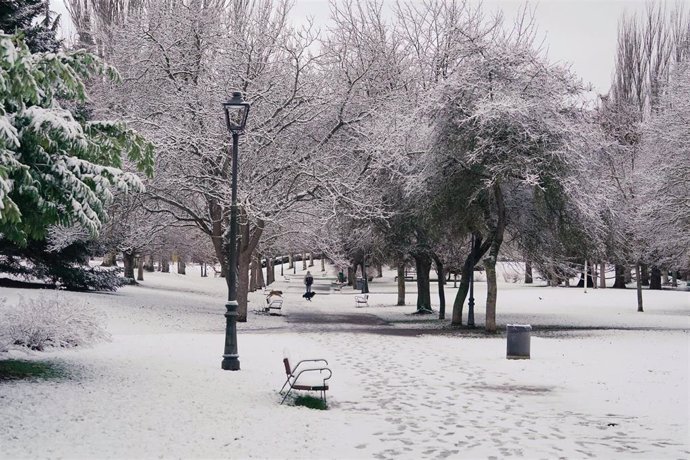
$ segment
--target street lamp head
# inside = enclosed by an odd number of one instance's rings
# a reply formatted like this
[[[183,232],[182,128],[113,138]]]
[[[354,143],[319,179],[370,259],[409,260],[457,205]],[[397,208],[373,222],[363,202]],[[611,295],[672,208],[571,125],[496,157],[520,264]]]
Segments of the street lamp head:
[[[245,128],[249,110],[250,104],[243,99],[241,92],[233,92],[233,96],[228,102],[224,102],[223,105],[227,127],[231,133],[242,133]]]

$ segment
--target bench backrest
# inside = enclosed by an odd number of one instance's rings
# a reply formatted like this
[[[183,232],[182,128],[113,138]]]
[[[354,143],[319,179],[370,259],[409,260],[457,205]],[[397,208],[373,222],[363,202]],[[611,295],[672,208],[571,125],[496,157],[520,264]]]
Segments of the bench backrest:
[[[283,359],[284,367],[285,367],[286,375],[290,376],[292,373],[291,367],[290,366],[289,359],[290,358],[286,357]]]

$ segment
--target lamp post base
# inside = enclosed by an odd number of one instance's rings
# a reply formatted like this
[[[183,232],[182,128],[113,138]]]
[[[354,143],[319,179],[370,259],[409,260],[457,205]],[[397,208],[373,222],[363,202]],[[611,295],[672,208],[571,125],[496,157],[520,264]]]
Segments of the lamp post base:
[[[240,370],[240,363],[237,355],[232,355],[226,356],[224,355],[221,367],[224,370],[228,370],[235,371]]]
[[[238,359],[237,335],[236,324],[238,304],[236,300],[226,302],[225,306],[227,310],[224,316],[226,317],[226,325],[225,344],[222,365],[222,369],[235,371],[240,370],[240,363]]]

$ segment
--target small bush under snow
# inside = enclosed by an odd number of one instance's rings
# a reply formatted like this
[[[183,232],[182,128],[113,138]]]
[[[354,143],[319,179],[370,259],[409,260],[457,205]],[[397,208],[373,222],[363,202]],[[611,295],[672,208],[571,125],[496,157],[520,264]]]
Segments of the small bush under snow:
[[[23,299],[14,305],[9,305],[3,298],[0,302],[0,351],[5,351],[11,347],[23,347],[35,350],[42,350],[53,347],[66,348],[91,344],[108,338],[109,334],[103,328],[95,311],[86,302],[77,302],[63,298],[58,292],[30,299]]]

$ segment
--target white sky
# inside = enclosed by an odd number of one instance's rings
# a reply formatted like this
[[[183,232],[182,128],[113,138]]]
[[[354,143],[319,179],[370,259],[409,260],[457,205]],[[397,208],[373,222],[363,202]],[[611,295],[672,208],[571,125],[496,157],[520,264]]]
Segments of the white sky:
[[[543,0],[539,2],[531,2],[536,8],[536,21],[541,35],[545,38],[544,45],[548,50],[551,59],[572,64],[573,70],[586,82],[592,82],[596,93],[606,93],[609,89],[614,62],[618,19],[624,11],[643,11],[646,0]],[[299,23],[309,16],[313,18],[317,24],[325,24],[329,15],[329,0],[294,0],[295,4],[292,12],[295,22]],[[490,11],[502,9],[507,19],[512,17],[525,1],[519,0],[485,0],[484,5]],[[52,0],[57,11],[64,13],[64,25],[69,22],[62,0]],[[393,4],[392,0],[384,0],[384,3]]]

